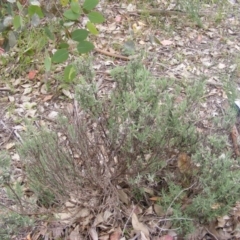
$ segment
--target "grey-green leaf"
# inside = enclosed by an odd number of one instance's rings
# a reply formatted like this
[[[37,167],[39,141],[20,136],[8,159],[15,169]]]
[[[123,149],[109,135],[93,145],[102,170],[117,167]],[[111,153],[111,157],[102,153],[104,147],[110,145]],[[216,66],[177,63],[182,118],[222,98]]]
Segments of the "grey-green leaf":
[[[15,35],[13,31],[10,31],[8,34],[9,41],[9,45],[11,48],[15,46],[17,42],[16,36]]]
[[[71,35],[73,40],[76,41],[80,42],[81,41],[85,40],[88,36],[89,32],[86,30],[82,29],[78,29],[74,31],[73,31]]]
[[[68,59],[69,53],[67,49],[60,49],[56,51],[52,57],[52,62],[57,63],[61,63],[67,60]]]
[[[80,13],[76,13],[74,12],[70,9],[67,10],[63,13],[64,17],[70,20],[78,20],[80,16]]]
[[[99,2],[98,0],[85,0],[84,5],[83,3],[83,7],[84,9],[89,11],[95,8]]]
[[[79,43],[77,47],[78,52],[82,54],[85,53],[87,53],[94,49],[94,46],[91,42],[87,41],[83,41]]]
[[[55,38],[54,34],[52,33],[48,27],[45,27],[44,30],[46,35],[49,39],[54,40]]]
[[[98,12],[93,11],[91,12],[87,15],[89,19],[92,23],[103,23],[105,20],[104,16],[100,13]]]

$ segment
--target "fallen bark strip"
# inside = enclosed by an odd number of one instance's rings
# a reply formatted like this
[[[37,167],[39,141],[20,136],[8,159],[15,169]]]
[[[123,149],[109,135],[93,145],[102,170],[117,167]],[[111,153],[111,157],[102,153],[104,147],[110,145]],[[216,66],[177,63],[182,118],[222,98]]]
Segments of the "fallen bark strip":
[[[96,48],[95,51],[104,55],[120,59],[127,61],[131,60],[132,59],[131,57],[127,57],[125,56],[112,53],[111,53],[107,51]]]

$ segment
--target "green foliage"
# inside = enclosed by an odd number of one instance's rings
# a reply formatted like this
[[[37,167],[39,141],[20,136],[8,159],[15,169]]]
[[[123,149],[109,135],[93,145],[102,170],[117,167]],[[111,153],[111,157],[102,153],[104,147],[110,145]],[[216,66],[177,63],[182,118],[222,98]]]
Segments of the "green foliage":
[[[65,68],[64,73],[64,82],[67,83],[71,82],[75,79],[76,75],[76,70],[75,66],[71,65],[69,65]]]
[[[56,47],[58,50],[52,56],[51,62],[57,64],[65,62],[69,56],[69,46],[67,43],[68,39],[70,38],[78,43],[76,49],[80,55],[88,53],[94,49],[93,43],[87,39],[90,33],[95,35],[99,34],[95,24],[103,23],[105,20],[102,14],[96,11],[93,11],[99,1],[97,0],[86,0],[81,4],[77,1],[60,1],[61,5],[61,14],[58,26],[57,25],[58,32],[53,32],[50,25],[48,24],[43,28],[46,35],[50,40],[55,42]],[[18,43],[19,43],[18,35],[26,29],[30,24],[32,28],[31,31],[38,26],[40,22],[39,18],[43,18],[46,11],[41,4],[37,1],[32,2],[28,5],[21,5],[21,3],[17,1],[16,3],[6,3],[0,11],[1,14],[0,19],[0,32],[3,36],[4,40],[4,49],[7,51]],[[78,24],[84,16],[87,16],[89,20],[85,29],[78,29]],[[58,35],[62,30],[66,32],[66,37],[60,45],[56,40],[63,37]],[[44,64],[46,72],[49,72],[52,65],[49,60],[45,60],[48,64]],[[71,77],[68,77],[67,82],[70,83],[73,79],[74,74],[71,74]],[[66,82],[66,74],[69,70],[69,67],[64,74],[64,78]]]
[[[21,202],[19,201],[23,196],[22,186],[18,182],[14,183],[12,180],[11,173],[10,158],[7,153],[2,151],[0,154],[0,170],[1,174],[0,179],[1,197],[0,208],[0,238],[4,240],[10,240],[12,235],[19,236],[25,233],[26,228],[32,226],[33,222],[30,217],[22,215],[16,211],[21,208]]]
[[[136,201],[142,201],[146,196],[145,188],[151,186],[158,186],[159,203],[164,210],[166,221],[171,221],[174,227],[184,234],[191,232],[196,218],[206,222],[228,213],[230,209],[240,197],[239,172],[236,161],[232,158],[227,146],[227,139],[219,136],[218,131],[207,136],[196,131],[195,123],[199,109],[199,104],[204,94],[205,85],[204,80],[189,82],[185,85],[178,81],[171,79],[155,79],[137,59],[124,67],[115,68],[111,73],[114,83],[113,89],[108,94],[102,94],[94,78],[90,60],[84,59],[73,65],[68,66],[64,71],[65,82],[71,81],[77,73],[83,76],[76,84],[76,98],[81,110],[81,115],[78,108],[74,113],[74,117],[67,115],[59,118],[56,131],[51,131],[43,127],[38,131],[31,127],[23,137],[23,143],[19,151],[26,167],[26,173],[29,186],[36,196],[38,205],[48,208],[56,206],[61,207],[70,197],[76,200],[79,195],[83,202],[88,202],[92,197],[92,193],[89,189],[96,191],[97,196],[114,195],[116,185],[120,182],[126,182],[130,188]],[[173,158],[169,154],[172,150],[189,153],[193,170],[190,166],[188,172],[181,172],[173,162],[167,160]],[[23,197],[20,185],[16,184],[12,190],[8,184],[8,196],[16,203],[21,203],[18,198]],[[233,117],[221,115],[229,123],[222,128],[231,126]],[[100,201],[103,205],[98,205],[98,212],[101,207],[107,207],[103,197]],[[22,208],[27,209],[24,204]]]
[[[205,220],[212,220],[218,216],[222,216],[228,213],[231,207],[239,200],[240,194],[240,189],[239,185],[240,179],[240,171],[235,160],[231,157],[231,153],[227,151],[218,151],[218,154],[212,153],[212,150],[203,146],[202,146],[197,153],[193,155],[193,160],[197,163],[201,165],[201,174],[199,178],[199,183],[202,189],[201,195],[194,196],[192,204],[186,211],[190,214],[194,214],[198,213],[199,217]],[[227,145],[226,142],[222,144],[222,148]],[[219,143],[216,138],[217,147]],[[214,145],[212,145],[212,149],[214,149]],[[212,142],[212,139],[209,140]]]
[[[190,0],[192,1],[184,0],[178,0],[177,3],[177,7],[181,10],[187,13],[196,23],[200,28],[201,26],[202,28],[203,24],[201,17],[201,10],[203,10],[206,4],[214,8],[214,11],[212,15],[213,16],[215,17],[215,21],[218,22],[223,18],[226,11],[227,10],[232,8],[231,4],[226,0]]]
[[[3,240],[11,240],[13,235],[14,236],[21,238],[26,236],[26,231],[29,231],[33,225],[33,222],[30,217],[21,215],[13,212],[6,211],[6,209],[0,209],[1,210],[0,223],[0,238]]]
[[[60,63],[65,62],[68,58],[69,54],[67,50],[68,49],[62,48],[64,49],[60,49],[55,52],[52,58],[52,62],[56,63]]]

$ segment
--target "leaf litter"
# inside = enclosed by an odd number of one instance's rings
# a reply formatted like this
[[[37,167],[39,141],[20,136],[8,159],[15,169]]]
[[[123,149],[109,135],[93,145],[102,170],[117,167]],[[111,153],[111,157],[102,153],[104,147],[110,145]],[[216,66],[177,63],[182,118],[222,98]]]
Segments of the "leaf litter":
[[[199,78],[203,75],[207,78],[208,90],[202,109],[201,124],[207,129],[211,128],[211,124],[205,116],[217,115],[223,109],[227,98],[220,79],[223,74],[232,76],[238,71],[232,65],[240,50],[240,46],[237,36],[239,28],[239,18],[231,16],[218,25],[208,20],[204,21],[204,28],[198,29],[181,20],[177,23],[174,22],[174,16],[159,16],[159,21],[164,21],[165,29],[175,23],[175,29],[170,33],[159,27],[153,28],[149,22],[155,17],[151,16],[141,21],[135,4],[121,3],[108,3],[103,9],[107,22],[99,26],[100,35],[96,45],[99,50],[95,54],[94,64],[98,67],[96,79],[103,79],[102,85],[112,88],[104,81],[109,65],[124,65],[123,60],[128,60],[127,55],[121,58],[122,54],[117,46],[124,46],[131,54],[133,50],[147,50],[148,54],[144,62],[155,76],[161,77],[168,76],[185,81],[189,78]],[[69,240],[83,239],[82,232],[88,230],[91,239],[123,239],[123,233],[121,229],[133,229],[133,233],[129,234],[135,239],[159,239],[173,240],[175,232],[171,230],[170,220],[164,225],[167,233],[157,237],[150,234],[155,231],[149,229],[156,224],[159,217],[165,218],[166,214],[156,202],[160,200],[158,196],[153,196],[152,191],[147,190],[147,194],[151,193],[150,201],[155,205],[149,205],[139,215],[134,212],[119,217],[119,223],[112,223],[113,213],[108,210],[92,215],[91,209],[83,208],[79,211],[77,207],[62,213],[55,213],[60,224],[45,224],[34,233],[28,235],[27,239],[40,239],[43,235],[47,239],[55,239],[62,236],[63,232],[68,232]],[[9,134],[16,125],[11,119],[20,121],[23,117],[36,118],[49,124],[54,124],[50,119],[54,119],[60,110],[66,108],[68,103],[73,97],[73,91],[64,89],[60,93],[60,97],[55,99],[54,94],[49,94],[41,89],[43,85],[37,82],[36,75],[39,76],[38,70],[26,69],[24,74],[10,80],[13,89],[1,81],[1,89],[12,89],[12,91],[0,91],[0,98],[8,97],[8,104],[14,103],[15,109],[11,115],[7,114],[2,105],[0,113],[2,117],[1,146],[10,151],[14,148],[13,139],[18,139],[17,134],[24,130],[24,122],[21,123],[23,129],[14,129],[15,133],[8,138]],[[240,208],[237,202],[230,215],[220,217],[208,227],[200,228],[194,236],[188,238],[197,240],[199,236],[206,239],[211,239],[204,236],[210,236],[214,239],[229,239],[233,237],[240,238],[239,226]],[[191,159],[185,152],[178,156],[177,165],[181,174],[185,174],[192,165]],[[118,196],[122,204],[127,208],[131,209],[131,200],[125,189],[118,189]],[[232,135],[233,145],[236,155],[239,155],[238,144],[238,133],[235,126],[233,126]],[[8,72],[6,67],[1,74],[8,77]],[[54,89],[58,87],[56,81],[51,80]],[[116,59],[109,58],[106,53],[110,53],[110,57],[116,57]],[[167,4],[161,0],[159,4]],[[6,54],[0,49],[1,55]],[[135,12],[135,14],[128,14],[128,12]],[[16,165],[16,158],[12,158]],[[15,68],[13,62],[11,69]],[[127,221],[130,217],[131,221]]]

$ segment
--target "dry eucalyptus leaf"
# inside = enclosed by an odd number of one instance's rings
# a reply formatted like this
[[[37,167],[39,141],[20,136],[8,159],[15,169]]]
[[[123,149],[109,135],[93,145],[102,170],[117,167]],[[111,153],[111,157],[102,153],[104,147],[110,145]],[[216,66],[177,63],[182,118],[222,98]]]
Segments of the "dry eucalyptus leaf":
[[[154,209],[154,210],[158,217],[159,216],[160,217],[165,215],[165,213],[163,209],[160,205],[156,204],[153,205]]]
[[[132,223],[133,229],[137,232],[143,232],[148,239],[149,236],[149,231],[146,225],[140,222],[139,221],[137,216],[134,212],[132,215]]]
[[[80,234],[79,225],[77,225],[74,230],[70,233],[69,238],[69,240],[82,240],[83,239],[81,235]]]
[[[147,209],[144,214],[146,215],[150,215],[154,214],[153,209],[153,207],[151,206],[148,208]]]
[[[112,216],[112,213],[108,210],[107,209],[104,213],[103,217],[104,221],[107,221],[110,216]]]
[[[119,199],[124,203],[127,205],[128,205],[129,201],[129,197],[128,196],[124,191],[123,189],[119,189],[118,191]]]
[[[13,142],[9,142],[11,143],[7,143],[5,147],[5,149],[9,150],[10,149],[14,147],[15,145],[15,143]]]
[[[141,230],[141,240],[147,240],[150,239],[145,236],[145,235]]]
[[[98,234],[95,227],[92,227],[91,229],[90,227],[89,234],[91,236],[92,240],[98,240]]]
[[[98,225],[104,221],[103,214],[104,213],[99,213],[96,217],[93,224],[94,227],[98,226]]]

